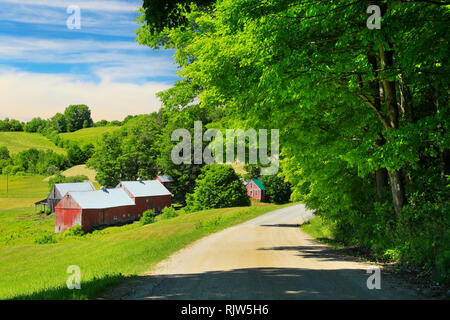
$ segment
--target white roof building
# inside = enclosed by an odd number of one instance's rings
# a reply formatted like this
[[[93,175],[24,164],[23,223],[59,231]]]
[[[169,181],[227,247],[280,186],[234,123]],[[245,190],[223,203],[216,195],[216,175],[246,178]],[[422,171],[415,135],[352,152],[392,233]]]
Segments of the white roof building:
[[[120,188],[124,189],[130,193],[134,197],[162,196],[171,195],[171,193],[160,181],[156,180],[138,180],[136,181],[123,181],[118,184],[116,188]]]
[[[126,206],[135,205],[135,201],[129,197],[127,193],[122,189],[104,189],[88,192],[70,192],[68,193],[77,204],[83,209],[104,209],[108,208]]]

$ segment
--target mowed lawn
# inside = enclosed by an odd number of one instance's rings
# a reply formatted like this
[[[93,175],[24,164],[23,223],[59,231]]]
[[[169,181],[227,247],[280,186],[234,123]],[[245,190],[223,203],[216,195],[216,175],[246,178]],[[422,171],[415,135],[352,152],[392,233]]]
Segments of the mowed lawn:
[[[31,148],[35,148],[39,150],[53,150],[54,152],[62,154],[66,152],[65,150],[57,146],[50,140],[42,135],[38,133],[16,132],[0,132],[0,147],[6,146],[11,154],[15,154],[20,152]]]
[[[60,239],[54,244],[0,244],[0,299],[82,299],[95,298],[108,286],[121,281],[125,278],[145,272],[155,264],[181,248],[206,235],[248,220],[284,206],[266,205],[208,210],[195,213],[182,213],[178,217],[167,220],[160,220],[150,225],[142,226],[137,222],[119,227],[111,227],[83,236]],[[41,218],[18,220],[20,213],[7,219],[16,219],[16,231],[19,220],[26,228],[35,224],[36,235],[40,232],[49,232],[53,221]],[[67,290],[66,282],[69,276],[66,272],[70,265],[80,266],[81,272],[81,290]],[[28,235],[24,239],[30,240],[34,234],[28,228]],[[11,210],[2,214],[12,215]],[[29,212],[22,212],[30,217]]]
[[[120,128],[119,126],[107,126],[103,127],[95,127],[82,129],[74,132],[68,133],[62,133],[58,135],[65,140],[69,140],[77,142],[81,144],[87,144],[91,143],[95,145],[101,138],[103,134],[108,133],[114,132]]]

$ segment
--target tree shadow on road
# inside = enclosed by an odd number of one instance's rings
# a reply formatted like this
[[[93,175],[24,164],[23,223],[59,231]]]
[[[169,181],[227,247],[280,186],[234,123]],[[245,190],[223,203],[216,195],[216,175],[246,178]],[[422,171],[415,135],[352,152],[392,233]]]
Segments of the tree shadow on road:
[[[379,290],[369,290],[366,286],[368,275],[365,270],[355,269],[323,270],[317,270],[298,268],[246,268],[226,271],[213,271],[195,274],[176,274],[143,276],[121,285],[108,295],[104,295],[104,299],[153,299],[157,300],[176,299],[192,299],[213,300],[217,299],[230,300],[246,300],[251,299],[260,300],[269,299],[280,300],[303,299],[405,299],[412,298],[403,292],[399,292],[397,287],[386,284]]]

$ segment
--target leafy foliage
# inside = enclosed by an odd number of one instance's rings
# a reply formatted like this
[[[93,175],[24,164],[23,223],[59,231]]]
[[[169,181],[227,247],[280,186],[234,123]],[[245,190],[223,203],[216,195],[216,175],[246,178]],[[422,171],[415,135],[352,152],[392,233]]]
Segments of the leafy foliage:
[[[168,219],[176,217],[179,215],[175,208],[172,206],[168,207],[164,207],[162,210],[162,213],[161,218],[164,219]]]
[[[64,115],[66,119],[67,123],[67,131],[72,132],[83,128],[92,127],[93,123],[91,116],[91,112],[88,106],[84,105],[71,105],[65,109]]]
[[[183,80],[162,94],[166,103],[175,105],[197,100],[202,109],[221,109],[223,117],[220,121],[223,127],[279,128],[283,174],[293,187],[292,199],[303,201],[329,224],[336,238],[347,243],[367,247],[381,257],[386,253],[399,259],[420,266],[443,270],[448,262],[449,239],[444,237],[437,242],[435,234],[445,235],[449,229],[448,214],[448,178],[450,171],[448,87],[449,83],[448,46],[448,8],[438,2],[417,1],[413,2],[387,1],[379,2],[383,16],[381,30],[371,30],[366,27],[367,1],[331,0],[317,2],[276,0],[265,2],[254,0],[221,0],[206,8],[196,3],[186,4],[174,13],[184,16],[176,25],[165,24],[160,28],[145,23],[151,13],[149,2],[143,4],[147,11],[141,18],[141,28],[137,31],[139,43],[155,48],[161,45],[176,49],[176,58]],[[420,233],[425,242],[414,241],[409,230]],[[170,21],[170,15],[160,11],[159,21]]]
[[[270,202],[281,204],[289,202],[292,191],[291,190],[291,186],[289,182],[284,182],[284,178],[274,175],[264,176],[262,180],[263,185],[266,189],[266,194],[268,197]]]
[[[146,210],[142,215],[141,220],[140,218],[140,223],[141,225],[145,225],[150,224],[155,222],[155,213],[151,210]]]
[[[201,174],[197,179],[195,188],[193,193],[187,195],[186,203],[187,202],[186,211],[197,211],[206,209],[219,208],[238,206],[249,206],[250,204],[246,189],[232,167],[218,164],[211,164],[204,167]]]

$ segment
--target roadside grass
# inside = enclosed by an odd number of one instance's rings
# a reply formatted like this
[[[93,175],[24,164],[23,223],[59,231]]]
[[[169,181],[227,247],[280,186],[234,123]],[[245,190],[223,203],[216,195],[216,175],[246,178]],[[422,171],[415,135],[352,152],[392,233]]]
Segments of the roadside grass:
[[[16,132],[0,132],[0,147],[6,146],[11,154],[15,154],[20,152],[31,148],[35,148],[39,150],[52,150],[57,153],[62,154],[66,153],[65,150],[57,146],[50,140],[42,135],[38,133]]]
[[[161,220],[142,227],[138,222],[120,227],[111,227],[78,237],[58,238],[59,243],[49,244],[40,244],[0,245],[0,299],[88,299],[96,297],[109,286],[130,277],[143,273],[168,256],[191,243],[207,235],[275,210],[292,204],[276,205],[228,208],[208,210],[192,213],[185,213],[180,209],[180,216],[171,219]],[[67,290],[66,283],[69,275],[66,271],[70,265],[78,265],[81,270],[81,290]],[[40,232],[46,232],[50,226],[50,220],[40,222]],[[29,227],[37,221],[25,222]],[[4,223],[11,223],[10,219]]]
[[[98,127],[86,128],[78,130],[74,132],[66,133],[59,133],[60,138],[64,140],[68,140],[77,142],[81,144],[87,144],[91,143],[95,145],[101,138],[104,133],[110,133],[115,131],[119,129],[119,126],[107,126],[103,127]]]
[[[324,223],[323,219],[320,216],[316,216],[311,219],[300,226],[301,229],[321,243],[324,243],[332,247],[337,249],[341,249],[345,247],[343,243],[334,239],[332,233],[330,226]]]

